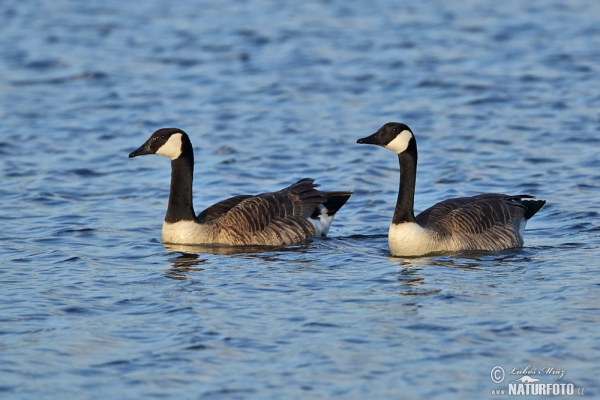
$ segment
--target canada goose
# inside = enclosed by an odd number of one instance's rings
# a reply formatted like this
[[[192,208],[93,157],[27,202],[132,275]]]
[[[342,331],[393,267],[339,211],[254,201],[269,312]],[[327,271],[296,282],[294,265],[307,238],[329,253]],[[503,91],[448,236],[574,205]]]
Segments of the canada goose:
[[[545,204],[545,200],[529,200],[535,196],[525,195],[513,196],[493,193],[445,200],[427,209],[415,217],[413,208],[417,165],[417,147],[416,140],[410,128],[402,123],[391,122],[384,125],[375,133],[362,139],[358,139],[357,143],[378,145],[398,153],[400,168],[400,183],[397,203],[388,235],[389,248],[393,256],[417,256],[436,252],[470,250],[500,250],[522,246],[524,230],[528,220]]]
[[[277,192],[255,195],[239,195],[214,204],[196,216],[194,212],[192,200],[192,189],[194,162],[193,150],[189,137],[184,131],[174,128],[164,128],[156,131],[140,148],[129,154],[129,158],[149,154],[158,154],[171,159],[171,181],[168,207],[162,230],[162,239],[164,243],[179,244],[211,244],[235,246],[262,245],[281,246],[299,243],[308,237],[326,235],[336,212],[346,203],[352,192],[324,192],[317,190],[313,179],[303,179]]]

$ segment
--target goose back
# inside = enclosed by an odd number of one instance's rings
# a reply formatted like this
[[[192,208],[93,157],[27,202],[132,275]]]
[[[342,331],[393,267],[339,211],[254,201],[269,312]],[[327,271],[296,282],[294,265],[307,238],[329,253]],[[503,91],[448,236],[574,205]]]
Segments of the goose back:
[[[190,233],[180,240],[186,242],[204,242],[238,246],[243,245],[261,245],[282,246],[300,242],[308,237],[316,235],[315,225],[308,218],[317,218],[320,205],[329,206],[327,213],[332,216],[348,199],[353,192],[324,192],[317,190],[313,179],[305,178],[279,191],[255,195],[240,195],[216,203],[199,214],[195,223],[181,222],[178,227],[163,225],[163,238],[167,243],[179,242],[179,236],[170,234],[171,231],[180,232],[189,229]]]
[[[265,193],[245,198],[220,217],[212,220],[207,227],[218,231],[219,242],[237,245],[249,245],[258,243],[274,245],[286,245],[299,242],[310,236],[316,235],[314,227],[307,218],[312,214],[317,205],[327,200],[326,194],[317,190],[313,180],[305,178],[288,187],[276,192]]]
[[[253,197],[252,195],[238,195],[221,201],[209,207],[201,212],[197,217],[198,223],[207,223],[217,219],[221,217],[241,202],[246,199]]]
[[[437,243],[444,243],[447,250],[472,250],[477,249],[500,250],[515,247],[521,247],[523,243],[523,233],[527,220],[546,203],[542,200],[536,201],[530,200],[526,201],[522,199],[534,197],[527,195],[512,196],[492,193],[469,197],[456,198],[443,201],[425,210],[416,217],[416,222],[434,236]]]

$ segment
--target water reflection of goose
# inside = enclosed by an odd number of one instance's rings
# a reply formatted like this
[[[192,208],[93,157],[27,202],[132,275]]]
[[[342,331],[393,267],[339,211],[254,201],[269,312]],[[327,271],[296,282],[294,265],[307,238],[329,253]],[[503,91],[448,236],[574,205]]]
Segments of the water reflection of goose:
[[[417,256],[437,252],[469,250],[500,250],[522,246],[524,230],[528,220],[545,204],[545,200],[525,200],[535,198],[529,195],[520,195],[514,196],[491,193],[445,200],[427,209],[415,217],[413,208],[416,177],[417,157],[417,146],[415,136],[406,124],[392,122],[386,124],[375,133],[356,142],[378,145],[398,153],[400,168],[400,187],[395,211],[388,235],[388,240],[391,253],[397,256]]]
[[[325,192],[317,190],[313,179],[302,179],[288,187],[276,192],[253,195],[240,195],[216,203],[196,216],[192,205],[192,187],[194,163],[193,149],[189,137],[184,131],[174,128],[159,129],[139,148],[130,154],[129,158],[153,153],[170,158],[172,170],[170,192],[168,207],[162,230],[162,242],[177,244],[215,244],[235,246],[261,245],[282,246],[299,243],[311,236],[326,236],[335,214],[346,202],[352,193],[348,192]]]

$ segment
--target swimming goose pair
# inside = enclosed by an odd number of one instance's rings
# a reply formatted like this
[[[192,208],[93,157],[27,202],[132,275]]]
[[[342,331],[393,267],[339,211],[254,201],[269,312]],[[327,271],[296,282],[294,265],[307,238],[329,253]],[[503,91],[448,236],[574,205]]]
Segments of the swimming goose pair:
[[[184,131],[174,128],[158,129],[140,148],[131,153],[129,158],[153,153],[171,158],[171,183],[168,207],[162,230],[162,242],[177,244],[215,244],[232,246],[253,245],[282,246],[299,243],[311,236],[325,236],[337,211],[343,206],[353,193],[347,191],[325,192],[317,190],[313,179],[305,178],[277,192],[236,196],[217,203],[195,216],[192,201],[192,188],[194,161],[193,149],[188,136]],[[534,197],[527,195],[511,196],[499,194],[489,194],[445,200],[424,211],[415,218],[413,209],[417,159],[416,139],[409,127],[400,123],[388,123],[371,136],[358,140],[358,143],[379,145],[398,153],[401,173],[399,195],[388,237],[391,254],[398,256],[416,256],[436,252],[466,250],[498,250],[523,246],[523,233],[527,222],[546,202],[542,200],[528,200]]]

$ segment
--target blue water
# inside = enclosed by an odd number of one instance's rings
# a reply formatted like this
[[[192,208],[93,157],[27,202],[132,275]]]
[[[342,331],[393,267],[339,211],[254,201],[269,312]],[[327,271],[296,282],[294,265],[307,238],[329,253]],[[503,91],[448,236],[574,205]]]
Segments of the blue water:
[[[3,0],[0,4],[0,393],[1,399],[106,398],[276,399],[495,398],[490,390],[507,389],[513,368],[556,368],[567,372],[560,380],[545,374],[534,375],[544,383],[572,383],[589,398],[600,396],[600,269],[598,260],[600,239],[600,1],[417,2],[371,1],[205,1],[81,2],[54,0],[22,1]],[[313,177],[327,190],[355,190],[354,196],[340,212],[328,237],[281,250],[241,254],[183,253],[160,244],[160,232],[169,191],[170,163],[162,157],[127,158],[155,129],[173,126],[189,132],[196,151],[195,202],[197,211],[229,195],[276,190],[303,177]],[[398,161],[390,151],[354,143],[389,121],[407,122],[417,136],[420,152],[416,199],[418,212],[445,198],[491,191],[533,194],[549,202],[529,223],[524,248],[495,253],[479,252],[412,259],[390,258],[386,236],[396,198]],[[500,385],[491,381],[490,370],[502,366],[507,377]]]

